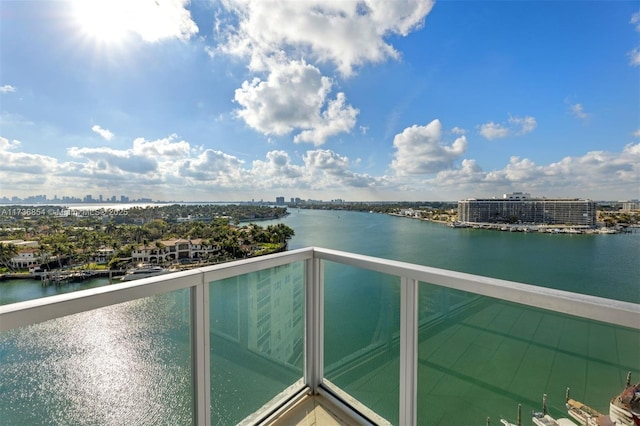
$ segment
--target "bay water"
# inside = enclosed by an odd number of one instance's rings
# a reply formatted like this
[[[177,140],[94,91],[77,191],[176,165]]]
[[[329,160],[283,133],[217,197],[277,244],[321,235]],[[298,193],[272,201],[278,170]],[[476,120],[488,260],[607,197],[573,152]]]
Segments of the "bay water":
[[[189,424],[191,420],[189,298],[186,290],[76,315],[0,335],[0,425],[73,424]],[[612,235],[575,235],[523,233],[451,228],[435,223],[374,213],[300,209],[279,220],[260,222],[262,226],[283,222],[296,231],[289,243],[289,249],[317,246],[627,301],[640,304],[640,233]],[[568,319],[552,319],[534,310],[520,311],[507,304],[474,303],[458,323],[441,322],[427,332],[429,345],[420,352],[421,374],[427,376],[419,393],[427,408],[420,408],[419,423],[448,425],[483,424],[489,412],[497,416],[507,413],[519,399],[535,409],[538,395],[576,381],[573,369],[561,368],[564,355],[573,367],[591,371],[578,386],[579,396],[588,397],[595,369],[606,367],[606,375],[622,366],[639,373],[640,340],[634,331],[603,329],[600,341],[608,341],[611,334],[618,340],[617,364],[611,363],[609,351],[603,358],[584,356],[578,347],[590,347],[591,343],[572,343],[573,347],[557,352],[568,339],[561,329],[578,326]],[[355,285],[326,285],[326,363],[334,365],[385,338],[380,319],[395,316],[398,284],[370,277],[365,271],[337,271],[328,273],[347,276]],[[368,375],[352,362],[348,369],[336,369],[329,379],[397,424],[396,388],[385,394],[385,387],[397,388],[397,357],[384,355],[373,375]],[[212,381],[228,383],[221,388],[223,402],[211,413],[214,424],[233,424],[244,417],[243,406],[252,404],[235,394],[234,381],[243,381],[241,369],[234,368],[233,359],[218,359],[227,368],[215,371]],[[0,282],[0,303],[5,304],[109,283],[101,279],[67,286],[42,287],[38,281],[20,280]],[[477,371],[467,371],[482,353],[499,360],[512,385],[497,385]],[[465,400],[466,416],[450,414],[460,410],[448,395],[465,392],[455,386],[486,393],[492,403],[477,407]],[[627,371],[622,371],[613,379],[603,377],[602,395],[610,395]],[[543,335],[550,344],[524,338],[533,324],[551,324],[550,328],[536,326],[532,333]],[[471,327],[479,331],[482,319],[491,318],[481,335],[465,335]],[[492,329],[497,323],[508,322],[516,338],[501,330]],[[541,373],[539,365],[525,374],[527,362],[542,363],[550,372]],[[523,346],[536,355],[531,358],[514,356]],[[450,351],[474,353],[472,362]],[[382,383],[385,369],[391,371],[391,381]],[[237,317],[238,305],[230,302],[230,313]],[[454,345],[456,338],[478,347]],[[357,286],[363,279],[372,282],[381,281],[368,286]],[[592,334],[597,327],[587,323],[584,327]],[[495,362],[487,359],[483,369],[495,366]],[[393,332],[387,332],[386,340],[393,342]],[[547,380],[535,386],[537,376]],[[395,318],[389,326],[393,330],[398,324]],[[217,311],[216,318],[224,319],[225,314]],[[493,377],[506,381],[497,371]],[[217,308],[224,309],[225,303],[216,303]],[[257,383],[253,391],[260,393]]]

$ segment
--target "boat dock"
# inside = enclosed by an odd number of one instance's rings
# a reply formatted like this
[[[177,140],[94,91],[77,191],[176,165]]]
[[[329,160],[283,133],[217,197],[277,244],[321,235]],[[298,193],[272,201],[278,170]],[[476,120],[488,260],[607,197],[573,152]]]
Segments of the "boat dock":
[[[39,276],[42,286],[55,285],[62,285],[71,283],[84,281],[89,279],[101,277],[107,277],[111,280],[116,276],[120,276],[124,274],[124,270],[77,270],[73,271],[53,271],[37,273],[37,275],[29,276],[30,280]]]

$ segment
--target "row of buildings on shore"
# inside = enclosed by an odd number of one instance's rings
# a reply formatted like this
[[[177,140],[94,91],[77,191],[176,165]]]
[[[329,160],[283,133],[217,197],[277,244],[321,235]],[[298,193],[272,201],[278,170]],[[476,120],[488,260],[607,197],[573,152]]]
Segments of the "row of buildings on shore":
[[[218,255],[221,250],[220,246],[201,239],[188,239],[174,238],[147,245],[140,244],[132,251],[130,261],[134,263],[143,262],[160,263],[180,261],[184,260],[197,261]],[[10,244],[16,246],[18,252],[8,261],[13,269],[31,269],[49,261],[57,261],[57,257],[51,253],[44,252],[37,241],[13,240],[3,240],[0,244]],[[100,264],[107,264],[115,254],[115,249],[107,247],[103,247],[98,250],[92,252],[88,262]]]
[[[410,208],[400,210],[397,215],[448,223],[453,227],[480,227],[488,229],[515,229],[529,231],[552,232],[555,228],[581,230],[588,234],[594,231],[609,231],[604,233],[613,233],[611,229],[602,229],[606,226],[614,226],[620,228],[637,223],[635,219],[640,213],[640,202],[634,201],[620,203],[621,207],[616,207],[614,211],[608,206],[588,199],[570,198],[533,198],[529,193],[515,192],[508,194],[503,194],[502,198],[471,198],[458,201],[457,207],[448,211],[437,211],[431,208],[419,209]],[[632,222],[622,224],[611,221],[607,224],[607,218],[612,215],[623,214]]]

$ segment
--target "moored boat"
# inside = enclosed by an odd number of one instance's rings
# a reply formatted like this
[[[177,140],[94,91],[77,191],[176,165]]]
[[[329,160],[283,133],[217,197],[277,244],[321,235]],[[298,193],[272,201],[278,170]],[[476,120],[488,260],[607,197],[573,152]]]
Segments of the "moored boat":
[[[640,426],[640,382],[633,385],[631,385],[631,372],[628,371],[625,389],[618,395],[612,398],[610,402],[610,409],[609,416],[612,423],[617,426]]]
[[[576,400],[570,398],[569,394],[571,389],[567,388],[566,393],[566,406],[569,415],[577,421],[580,425],[587,426],[597,426],[603,424],[603,414],[592,408]]]
[[[547,396],[545,393],[543,396],[543,412],[532,412],[532,421],[535,425],[540,426],[575,426],[575,423],[570,420],[571,419],[563,418],[556,419],[549,415],[547,409]]]
[[[120,279],[123,281],[129,281],[148,277],[165,274],[170,272],[170,271],[160,266],[156,265],[149,265],[141,264],[134,268],[127,270],[126,274]]]
[[[509,420],[503,418],[502,417],[500,421],[502,425],[507,426],[521,426],[521,404],[518,404],[517,413],[517,419],[515,424],[510,422]]]
[[[598,419],[604,416],[596,410],[578,401],[572,399],[568,399],[566,403],[567,410],[569,415],[577,421],[580,425],[587,426],[597,426],[601,424]]]

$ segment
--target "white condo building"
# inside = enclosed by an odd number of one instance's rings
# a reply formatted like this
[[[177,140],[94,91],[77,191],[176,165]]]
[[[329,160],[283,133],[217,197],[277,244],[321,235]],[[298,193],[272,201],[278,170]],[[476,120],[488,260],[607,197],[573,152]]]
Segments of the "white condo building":
[[[515,223],[584,226],[592,227],[596,225],[596,204],[593,200],[573,198],[534,198],[528,193],[515,192],[510,194],[504,194],[501,199],[469,199],[458,201],[458,220],[463,223]]]

